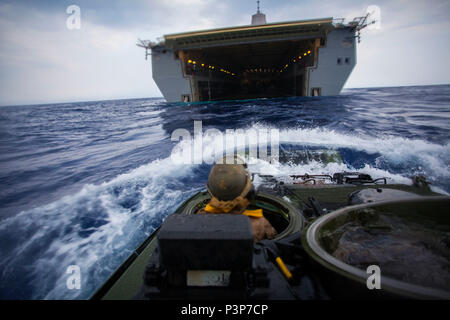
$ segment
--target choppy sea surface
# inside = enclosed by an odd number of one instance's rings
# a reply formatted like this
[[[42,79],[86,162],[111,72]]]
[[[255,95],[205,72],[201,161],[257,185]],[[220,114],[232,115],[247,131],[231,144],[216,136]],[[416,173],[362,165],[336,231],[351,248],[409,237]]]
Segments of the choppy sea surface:
[[[450,85],[359,89],[346,89],[340,96],[328,97],[273,99],[184,104],[168,103],[159,98],[0,107],[0,299],[85,299],[90,297],[95,291],[147,236],[183,201],[204,188],[212,163],[188,164],[173,160],[189,156],[190,142],[170,140],[175,129],[186,129],[194,138],[194,121],[202,121],[202,131],[217,128],[201,138],[203,153],[227,147],[222,138],[227,129],[260,130],[279,129],[280,149],[286,153],[308,150],[332,150],[340,153],[342,161],[324,162],[314,159],[306,163],[291,161],[270,163],[261,159],[250,159],[249,170],[256,173],[280,175],[299,174],[330,174],[341,171],[357,171],[370,174],[373,178],[387,177],[389,183],[411,183],[410,176],[418,174],[425,175],[436,192],[450,193]],[[70,290],[67,286],[67,268],[71,265],[79,265],[81,273],[81,289]]]

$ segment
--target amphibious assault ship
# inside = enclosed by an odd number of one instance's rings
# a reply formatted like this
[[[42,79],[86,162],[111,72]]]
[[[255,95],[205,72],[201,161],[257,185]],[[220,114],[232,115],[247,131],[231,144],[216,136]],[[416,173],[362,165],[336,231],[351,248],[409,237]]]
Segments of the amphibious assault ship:
[[[188,32],[164,35],[163,40],[157,43],[149,41],[142,41],[137,45],[146,48],[146,57],[151,56],[153,78],[167,102],[189,102],[298,96],[321,96],[338,95],[356,64],[356,39],[360,40],[360,30],[368,25],[368,15],[356,18],[347,24],[343,19],[326,18],[272,23],[266,23],[266,16],[259,10],[259,0],[257,13],[252,16],[251,25]]]

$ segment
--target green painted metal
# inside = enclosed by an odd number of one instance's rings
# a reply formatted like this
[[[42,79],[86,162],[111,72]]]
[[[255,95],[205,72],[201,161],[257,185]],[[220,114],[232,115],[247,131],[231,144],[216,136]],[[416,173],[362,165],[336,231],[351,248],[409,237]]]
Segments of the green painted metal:
[[[307,222],[301,214],[300,210],[301,206],[299,199],[306,201],[309,197],[313,196],[321,203],[331,203],[338,207],[343,207],[347,206],[349,193],[366,188],[376,188],[381,186],[358,186],[334,185],[310,186],[294,185],[289,187],[291,194],[287,195],[289,202],[277,196],[263,193],[258,193],[258,197],[252,202],[251,206],[262,209],[270,214],[277,215],[281,219],[287,221],[287,226],[285,230],[277,236],[277,239],[284,237],[294,232],[298,232],[304,229]],[[146,264],[154,249],[157,243],[157,230],[147,238],[114,273],[96,293],[90,299],[102,299],[115,300],[132,299],[138,292],[142,284],[142,279]],[[174,214],[192,214],[205,205],[210,200],[210,196],[206,191],[197,193],[178,207]],[[439,195],[424,188],[417,188],[412,186],[400,185],[383,185],[382,188],[391,188],[415,193],[419,195]],[[306,250],[309,255],[317,258],[317,254],[307,246]],[[323,262],[325,266],[328,262]],[[354,281],[359,281],[356,277]],[[336,270],[337,274],[341,271]]]
[[[105,283],[90,299],[123,300],[132,299],[138,292],[142,284],[145,267],[148,260],[157,244],[157,236],[158,229],[153,234],[148,237],[113,274]],[[261,193],[257,195],[256,200],[250,204],[254,208],[262,208],[265,215],[278,215],[282,221],[285,220],[286,228],[277,235],[276,239],[280,239],[294,232],[298,232],[304,227],[304,220],[297,208],[296,208],[284,200],[268,194]],[[210,195],[206,192],[200,192],[195,195],[183,203],[173,214],[194,214],[210,200]]]
[[[302,236],[302,246],[309,256],[320,266],[325,269],[324,273],[333,284],[328,284],[335,288],[343,287],[340,292],[347,292],[349,287],[356,288],[353,298],[376,297],[379,292],[367,290],[366,283],[368,275],[366,271],[347,264],[331,255],[332,242],[338,240],[329,238],[335,233],[333,232],[349,222],[361,220],[375,212],[388,212],[395,217],[401,217],[419,224],[430,223],[450,232],[450,217],[448,210],[450,203],[450,196],[424,196],[415,198],[403,200],[386,201],[348,206],[316,219],[308,226]],[[450,299],[450,293],[442,290],[408,283],[386,276],[382,276],[382,290],[378,296],[387,296],[391,298],[436,299]]]

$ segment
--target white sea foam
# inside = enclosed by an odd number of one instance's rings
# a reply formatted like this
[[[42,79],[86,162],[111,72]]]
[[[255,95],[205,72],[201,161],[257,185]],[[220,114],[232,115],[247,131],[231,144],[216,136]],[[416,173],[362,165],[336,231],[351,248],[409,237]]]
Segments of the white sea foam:
[[[346,134],[323,128],[292,128],[279,130],[279,139],[280,143],[333,149],[346,148],[380,156],[379,161],[385,161],[394,166],[409,165],[416,165],[419,171],[423,169],[425,173],[442,180],[450,178],[450,144],[440,145],[417,139],[409,139],[393,136],[386,136],[377,138],[352,134]],[[256,124],[231,138],[220,132],[208,131],[202,138],[203,154],[193,154],[194,146],[201,137],[196,137],[192,140],[184,140],[177,144],[174,150],[173,158],[181,157],[185,163],[192,163],[192,158],[198,163],[202,157],[210,163],[212,158],[216,159],[221,156],[223,152],[233,152],[235,147],[238,151],[255,146],[249,144],[249,139],[244,139],[252,132],[265,130],[269,132],[273,128]],[[354,168],[340,164],[329,164],[325,165],[316,163],[301,166],[277,165],[272,163],[265,167],[254,167],[255,173],[265,169],[265,174],[280,172],[286,174],[303,173],[330,173],[347,170],[354,170]],[[409,178],[377,168],[372,165],[367,165],[360,170],[378,177],[382,176],[394,178],[396,182],[405,183]],[[257,142],[263,146],[270,145],[270,137],[268,136]],[[247,160],[251,163],[260,159],[256,156]]]
[[[36,256],[26,267],[34,277],[29,285],[33,288],[32,298],[61,299],[87,298],[131,252],[145,236],[153,230],[152,222],[160,221],[190,195],[200,189],[181,182],[182,179],[196,179],[194,172],[195,165],[176,164],[169,158],[154,161],[99,185],[86,185],[77,193],[45,206],[26,211],[3,221],[0,226],[0,233],[13,232],[22,235],[8,257],[1,262],[3,271],[2,278],[7,280],[21,263],[23,255]],[[449,145],[440,145],[422,141],[389,136],[377,138],[341,133],[325,129],[280,129],[280,142],[310,146],[319,146],[332,149],[347,148],[379,155],[386,161],[395,165],[404,162],[413,162],[427,173],[448,181],[450,174],[449,164],[450,154]],[[249,159],[250,172],[280,176],[295,174],[331,174],[336,172],[354,170],[350,165],[343,163],[323,163],[315,160],[307,164],[273,163],[253,157]],[[358,171],[370,174],[373,178],[384,177],[395,183],[410,183],[410,177],[367,164]],[[221,152],[214,153],[210,150],[225,151],[227,143],[223,144],[223,136],[211,133],[203,137],[203,153],[210,157],[217,157]],[[73,263],[81,267],[82,290],[68,290],[66,286],[66,268]],[[179,141],[171,155],[179,158],[199,156],[188,154],[187,149],[192,147],[190,141]],[[256,124],[248,129],[261,129],[260,125]],[[245,143],[238,144],[238,149],[246,147]]]
[[[144,232],[148,234],[155,228],[151,226],[153,220],[169,214],[177,205],[196,190],[180,184],[177,188],[171,189],[168,184],[177,185],[179,177],[187,177],[191,173],[191,167],[170,165],[168,159],[154,161],[113,179],[100,185],[86,185],[77,194],[65,197],[51,204],[23,212],[1,222],[0,232],[7,232],[12,229],[17,234],[34,232],[31,237],[21,239],[8,259],[3,260],[2,265],[3,272],[2,277],[11,277],[24,255],[33,255],[32,249],[38,247],[39,253],[37,258],[28,268],[33,275],[33,281],[29,284],[33,291],[32,298],[59,299],[87,298],[99,284],[100,280],[112,272],[131,252],[145,236]],[[81,269],[81,290],[67,290],[66,281],[68,276],[65,272],[68,265],[78,265]],[[123,206],[126,201],[134,203],[133,207]],[[103,221],[101,225],[95,226],[98,220]],[[87,219],[92,226],[84,225]]]

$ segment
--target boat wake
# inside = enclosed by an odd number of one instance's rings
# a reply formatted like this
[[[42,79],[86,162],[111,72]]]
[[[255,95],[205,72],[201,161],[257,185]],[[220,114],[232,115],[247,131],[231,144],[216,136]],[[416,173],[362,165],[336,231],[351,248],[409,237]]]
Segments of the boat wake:
[[[85,299],[91,295],[152,231],[187,198],[204,188],[211,164],[175,164],[172,157],[158,159],[98,185],[87,184],[76,194],[64,197],[50,204],[24,211],[2,221],[0,226],[1,256],[9,258],[0,260],[1,279],[0,284],[0,298],[55,299]],[[427,141],[388,136],[375,138],[361,135],[347,134],[323,128],[304,129],[300,128],[280,129],[280,161],[271,163],[257,158],[248,158],[249,170],[254,173],[276,175],[305,174],[331,174],[344,171],[356,171],[370,174],[374,178],[387,177],[389,183],[409,184],[411,175],[424,174],[437,190],[445,193],[450,187],[450,146],[434,144]],[[81,290],[68,289],[66,283],[68,276],[66,271],[69,265],[78,265],[81,271]],[[326,150],[337,156],[328,161],[318,158],[294,161],[306,153],[311,155]],[[206,154],[220,144],[221,134],[203,139],[203,150]],[[181,141],[174,146],[175,157],[183,157],[189,143]],[[276,129],[255,124],[247,129]]]

